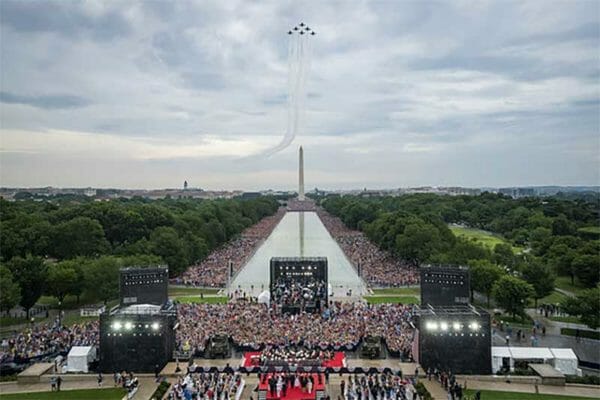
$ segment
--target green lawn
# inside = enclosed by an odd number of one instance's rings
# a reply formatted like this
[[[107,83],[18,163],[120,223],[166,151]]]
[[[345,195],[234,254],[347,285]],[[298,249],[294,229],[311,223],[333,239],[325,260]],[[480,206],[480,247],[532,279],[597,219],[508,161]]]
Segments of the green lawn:
[[[364,296],[364,298],[368,303],[373,304],[377,304],[390,303],[394,304],[398,303],[405,304],[420,304],[420,300],[418,297],[410,296]]]
[[[559,303],[566,298],[566,296],[554,290],[551,294],[538,300],[538,306],[542,304],[555,304]],[[529,303],[529,307],[534,307],[534,300],[530,298]]]
[[[575,316],[549,316],[548,319],[554,321],[569,323],[572,323],[581,324],[581,322],[579,318]]]
[[[571,283],[571,278],[567,276],[557,276],[555,282],[556,287],[567,291],[571,292],[576,295],[586,289],[586,288],[581,285],[576,277],[574,286]]]
[[[59,392],[49,392],[25,393],[3,394],[0,397],[3,400],[121,400],[126,393],[125,389],[117,388],[107,388],[105,389],[68,390],[63,390]]]
[[[220,289],[216,288],[210,288],[206,289],[202,288],[195,288],[179,287],[169,286],[168,293],[169,297],[190,296],[204,294],[211,294],[216,295]]]
[[[416,287],[411,287],[407,288],[391,288],[373,289],[373,293],[376,295],[390,295],[411,296],[420,297],[420,288]]]
[[[568,396],[544,394],[527,393],[481,390],[481,400],[590,400],[590,397],[582,397]],[[467,389],[465,395],[466,393],[468,399],[473,399],[476,392],[476,390]]]
[[[82,317],[79,313],[69,314],[64,317],[62,321],[63,325],[68,326],[94,321],[100,319],[97,317]]]
[[[503,243],[511,244],[503,238],[499,236],[492,233],[477,229],[464,227],[454,226],[449,226],[450,230],[457,236],[461,236],[479,243],[493,251],[495,245]],[[514,253],[521,253],[524,248],[512,245],[511,245]]]
[[[494,315],[493,317],[497,322],[503,321],[504,323],[508,323],[513,326],[521,326],[529,328],[531,328],[533,324],[533,320],[528,316],[526,315],[524,319],[516,315],[514,319],[511,315]]]
[[[224,304],[228,302],[228,297],[222,296],[216,296],[210,297],[206,296],[202,298],[198,296],[182,296],[174,298],[181,303],[194,304]]]

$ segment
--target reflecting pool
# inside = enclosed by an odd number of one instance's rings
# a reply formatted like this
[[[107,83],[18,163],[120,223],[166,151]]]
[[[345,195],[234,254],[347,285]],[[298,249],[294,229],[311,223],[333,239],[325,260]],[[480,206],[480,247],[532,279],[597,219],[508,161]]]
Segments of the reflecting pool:
[[[328,261],[328,278],[336,296],[341,296],[350,288],[354,294],[362,294],[365,290],[365,286],[339,246],[329,233],[315,212],[287,212],[268,238],[263,243],[234,278],[229,290],[241,288],[247,291],[251,291],[255,294],[261,291],[262,288],[268,289],[269,279],[269,262],[272,257],[326,257]],[[255,290],[249,290],[252,285]]]

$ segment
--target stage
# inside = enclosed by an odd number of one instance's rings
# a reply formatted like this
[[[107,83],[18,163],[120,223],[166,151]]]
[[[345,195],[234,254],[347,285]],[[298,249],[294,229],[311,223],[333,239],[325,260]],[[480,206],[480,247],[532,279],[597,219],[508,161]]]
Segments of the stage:
[[[334,357],[330,360],[324,361],[319,367],[332,368],[342,368],[346,366],[346,358],[344,352],[335,352]],[[259,361],[261,352],[245,352],[243,357],[242,364],[243,367],[251,368],[252,367],[260,367]]]
[[[271,394],[268,382],[270,377],[274,374],[267,374],[264,378],[259,381],[259,399],[274,400],[312,400],[317,399],[317,393],[319,393],[318,398],[323,398],[325,391],[325,379],[322,374],[319,378],[319,374],[314,373],[312,374],[300,374],[300,376],[313,376],[314,384],[310,394],[305,387],[304,392],[301,387],[296,387],[294,386],[287,388],[285,397],[282,392],[278,398],[276,391]],[[296,376],[293,373],[292,376]]]

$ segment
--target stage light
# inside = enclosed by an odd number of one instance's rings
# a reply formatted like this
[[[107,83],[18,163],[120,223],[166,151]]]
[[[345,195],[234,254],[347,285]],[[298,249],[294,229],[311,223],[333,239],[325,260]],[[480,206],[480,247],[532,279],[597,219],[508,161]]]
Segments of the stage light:
[[[436,322],[428,321],[426,323],[426,329],[429,330],[433,331],[437,330],[438,326],[438,324]]]
[[[124,325],[126,330],[131,330],[133,328],[133,324],[132,323],[128,321],[129,322],[124,323],[126,324]]]
[[[448,329],[448,323],[446,322],[441,322],[440,325],[441,330],[443,331],[447,331]]]
[[[122,328],[122,324],[118,321],[115,321],[112,325],[113,330],[117,331],[121,329]]]
[[[153,322],[152,325],[152,329],[156,331],[160,328],[158,327],[160,327],[158,322]]]
[[[480,325],[476,322],[472,322],[469,324],[469,328],[474,331],[478,331],[480,329]]]
[[[461,327],[460,323],[458,322],[454,322],[453,324],[453,328],[455,331],[459,331]]]

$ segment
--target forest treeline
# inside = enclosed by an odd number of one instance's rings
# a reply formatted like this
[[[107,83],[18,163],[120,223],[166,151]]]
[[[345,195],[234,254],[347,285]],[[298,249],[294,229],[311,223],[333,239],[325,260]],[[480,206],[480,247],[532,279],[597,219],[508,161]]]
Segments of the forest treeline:
[[[0,198],[0,309],[6,310],[19,303],[27,309],[33,306],[42,294],[52,295],[61,300],[67,295],[79,296],[85,291],[87,300],[108,300],[116,297],[118,286],[118,270],[120,266],[167,264],[171,276],[177,276],[190,265],[200,262],[212,251],[264,217],[275,213],[279,203],[272,197],[261,197],[254,199],[230,199],[208,200],[182,199],[149,200],[138,198],[96,202],[53,201],[49,200],[40,201],[28,200],[10,202]]]
[[[572,282],[594,290],[588,295],[597,300],[600,275],[600,236],[598,231],[600,210],[598,196],[594,201],[554,197],[514,199],[499,194],[485,193],[478,196],[442,196],[431,194],[418,194],[393,197],[327,196],[318,200],[327,211],[339,217],[349,227],[363,231],[368,238],[383,249],[416,265],[423,263],[467,265],[472,269],[472,288],[490,297],[496,293],[495,300],[512,313],[522,313],[527,298],[540,299],[554,291],[556,275],[568,276]],[[448,225],[455,224],[488,231],[500,236],[507,241],[489,249],[473,240],[455,236]],[[515,253],[515,247],[524,249]],[[514,294],[505,299],[507,294]]]

